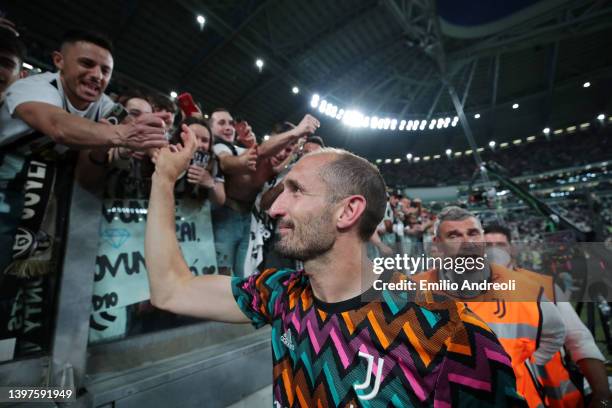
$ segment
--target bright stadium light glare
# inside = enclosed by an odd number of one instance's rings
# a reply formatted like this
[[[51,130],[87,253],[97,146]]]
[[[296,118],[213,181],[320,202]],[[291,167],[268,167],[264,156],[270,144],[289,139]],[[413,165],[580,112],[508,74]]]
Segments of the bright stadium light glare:
[[[599,114],[597,117],[598,120],[603,121],[605,119],[605,115],[602,113],[603,114]]]
[[[325,112],[326,107],[328,102],[326,100],[322,100],[319,106],[319,110],[321,113]]]
[[[383,124],[383,128],[384,130],[388,130],[390,126],[391,119],[389,118],[385,118]]]
[[[494,141],[490,141],[489,143],[489,147],[494,148],[496,146],[496,142]]]
[[[360,111],[353,110],[351,115],[351,119],[349,123],[349,126],[354,127],[361,127],[363,122],[363,116]]]
[[[378,121],[378,124],[377,129],[382,130],[384,127],[385,120],[382,118],[381,117]]]
[[[583,87],[586,88],[590,87],[591,83],[587,81],[588,82],[584,82],[583,85]]]
[[[340,109],[336,116],[336,117],[337,120],[341,120],[343,117],[345,113],[344,109]]]
[[[270,136],[266,134],[266,135],[263,136],[263,139],[266,140],[266,141],[270,139]]]
[[[482,116],[478,113],[476,113],[474,116],[475,119],[478,119]]]
[[[292,93],[294,94],[298,94],[299,92],[299,87],[295,86],[292,89]]]
[[[256,67],[260,70],[262,69],[264,65],[264,61],[262,59],[258,58],[259,59],[256,59],[255,63]]]
[[[382,163],[382,159],[376,159],[376,163],[378,164]]]
[[[402,119],[399,124],[399,128],[397,128],[401,131],[405,129],[404,128],[406,127],[406,120],[404,120]]]
[[[406,156],[407,160],[411,160],[413,157],[412,153],[408,153]]]
[[[372,129],[376,129],[378,126],[378,118],[375,116],[374,115],[371,119],[370,124],[370,128]]]
[[[33,70],[34,69],[33,65],[29,64],[30,63],[23,62],[22,65],[22,67],[29,70]]]
[[[331,117],[335,117],[338,111],[338,107],[334,105],[332,105],[333,107],[331,110],[330,115]]]
[[[420,125],[419,128],[420,130],[424,130],[427,124],[427,121],[426,120],[422,120]]]
[[[456,126],[459,120],[458,116],[455,116],[452,121],[451,126],[454,127]]]
[[[442,128],[444,124],[444,120],[443,118],[439,118],[436,125],[437,129],[441,129]]]
[[[547,127],[543,129],[543,133],[546,135],[548,135],[550,132],[550,128]]]
[[[170,97],[173,99],[177,98],[178,95],[177,92],[173,91],[170,92]]]
[[[397,158],[393,160],[394,164],[399,164],[401,161],[401,159],[399,158]]]
[[[205,17],[201,15],[197,15],[196,20],[200,26],[201,30],[203,28],[206,22],[206,21]]]
[[[408,131],[414,130],[413,129],[413,122],[414,121],[410,120],[407,122],[406,129]]]
[[[450,156],[452,154],[452,150],[449,148],[448,150],[447,148],[445,152],[447,156]]]
[[[395,130],[397,126],[397,119],[392,119],[390,123],[390,128],[391,130]]]
[[[319,106],[319,112],[323,113],[327,107],[327,102],[324,98],[321,102],[321,104]]]
[[[316,108],[317,108],[320,100],[320,96],[317,94],[313,94],[311,101],[311,107]]]
[[[385,159],[385,164],[387,164],[391,163],[391,159]]]
[[[517,103],[515,103],[512,105],[512,109],[517,109],[519,108],[519,104]]]

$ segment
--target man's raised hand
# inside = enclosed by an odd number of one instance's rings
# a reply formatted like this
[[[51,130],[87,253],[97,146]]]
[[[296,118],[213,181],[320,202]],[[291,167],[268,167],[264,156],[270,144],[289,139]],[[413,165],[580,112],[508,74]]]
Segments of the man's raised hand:
[[[187,169],[192,158],[197,148],[196,137],[192,130],[186,125],[182,125],[182,130],[181,137],[184,143],[161,148],[153,153],[152,160],[155,165],[155,171],[154,175],[168,180],[174,183],[183,172]]]
[[[307,113],[304,117],[296,127],[295,130],[297,136],[300,137],[315,133],[320,126],[320,122],[317,118]]]

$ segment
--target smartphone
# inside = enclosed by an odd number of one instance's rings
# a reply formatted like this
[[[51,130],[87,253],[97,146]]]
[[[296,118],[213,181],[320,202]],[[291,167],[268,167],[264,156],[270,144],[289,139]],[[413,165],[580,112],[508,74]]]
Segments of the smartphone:
[[[110,112],[105,115],[104,118],[114,125],[120,124],[129,114],[127,110],[120,104],[116,102]]]
[[[185,114],[188,117],[194,113],[199,112],[199,110],[195,103],[191,94],[189,93],[182,93],[177,97],[179,107]]]
[[[237,121],[234,126],[236,133],[236,140],[242,145],[246,148],[249,148],[256,144],[256,141],[253,136],[251,136],[250,132],[247,128],[248,125],[246,121]]]
[[[247,127],[247,123],[244,121],[239,121],[234,124],[234,127],[236,131],[236,138],[240,141],[245,140],[248,135]]]
[[[208,152],[197,150],[194,154],[194,155],[191,161],[191,164],[204,168],[206,168],[208,165],[210,159],[210,155]]]

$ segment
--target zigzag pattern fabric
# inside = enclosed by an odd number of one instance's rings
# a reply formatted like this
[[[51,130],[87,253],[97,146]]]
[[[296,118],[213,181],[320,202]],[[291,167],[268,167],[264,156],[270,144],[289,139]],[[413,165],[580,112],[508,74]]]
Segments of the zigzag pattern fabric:
[[[234,296],[239,306],[257,328],[267,324],[272,326],[273,377],[274,407],[440,407],[488,407],[525,406],[515,389],[515,378],[507,355],[489,328],[465,306],[450,299],[428,293],[371,290],[363,296],[337,303],[326,303],[314,298],[308,279],[303,271],[270,269],[245,279],[234,278],[232,282]],[[391,280],[408,279],[402,274],[393,274]],[[373,294],[377,297],[372,301],[361,300]]]

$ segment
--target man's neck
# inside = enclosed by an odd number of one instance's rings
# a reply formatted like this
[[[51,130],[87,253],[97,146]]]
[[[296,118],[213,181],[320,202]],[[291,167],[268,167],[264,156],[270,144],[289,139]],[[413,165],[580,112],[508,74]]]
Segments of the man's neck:
[[[364,243],[350,242],[342,242],[338,240],[330,251],[320,257],[305,262],[304,267],[306,273],[309,278],[313,293],[316,298],[327,303],[334,303],[350,299],[360,295],[372,286],[376,276],[372,271],[372,264],[362,253],[365,249]]]

